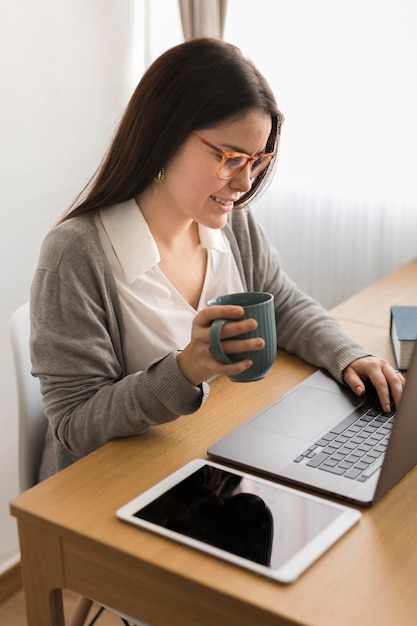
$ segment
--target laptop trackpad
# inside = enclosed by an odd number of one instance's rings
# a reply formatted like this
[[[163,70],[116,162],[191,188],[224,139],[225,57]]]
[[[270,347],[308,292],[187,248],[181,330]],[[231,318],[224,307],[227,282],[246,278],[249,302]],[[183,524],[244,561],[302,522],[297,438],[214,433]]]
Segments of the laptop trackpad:
[[[299,387],[249,422],[251,426],[267,430],[298,439],[309,441],[315,438],[345,414],[353,410],[352,402],[341,394],[323,390],[306,385]]]

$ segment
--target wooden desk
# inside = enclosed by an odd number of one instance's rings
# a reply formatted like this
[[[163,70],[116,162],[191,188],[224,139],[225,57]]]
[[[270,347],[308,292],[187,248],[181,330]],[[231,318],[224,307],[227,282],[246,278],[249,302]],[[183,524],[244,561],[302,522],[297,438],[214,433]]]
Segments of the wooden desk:
[[[341,320],[349,320],[382,327],[386,329],[389,324],[391,305],[417,305],[417,258],[389,274],[382,279],[333,308],[333,313]]]
[[[417,622],[417,469],[413,470],[377,505],[365,511],[360,522],[297,581],[286,587],[191,549],[118,521],[115,517],[116,509],[191,459],[205,456],[208,445],[280,396],[314,370],[302,361],[284,353],[279,353],[274,368],[266,379],[257,383],[237,384],[224,379],[215,380],[207,404],[196,414],[157,428],[139,437],[111,442],[71,467],[18,497],[11,504],[11,512],[18,518],[23,573],[29,626],[60,626],[64,625],[61,588],[69,588],[157,626],[278,626],[284,625],[337,626],[367,625],[374,626],[414,626]],[[404,304],[417,304],[417,266],[416,262],[383,280],[336,308],[335,312],[349,330],[372,350],[392,358],[387,334],[388,322],[386,312],[398,291]],[[384,316],[379,307],[382,302],[385,308]],[[365,311],[372,323],[366,323]]]

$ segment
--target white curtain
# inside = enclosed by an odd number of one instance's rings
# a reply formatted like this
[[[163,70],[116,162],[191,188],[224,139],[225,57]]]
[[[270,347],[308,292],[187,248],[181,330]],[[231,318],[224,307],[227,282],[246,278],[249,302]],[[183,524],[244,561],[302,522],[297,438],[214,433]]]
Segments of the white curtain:
[[[184,37],[186,41],[194,38],[203,37],[208,37],[223,38],[224,28],[226,18],[227,6],[228,0],[178,0],[182,26]]]

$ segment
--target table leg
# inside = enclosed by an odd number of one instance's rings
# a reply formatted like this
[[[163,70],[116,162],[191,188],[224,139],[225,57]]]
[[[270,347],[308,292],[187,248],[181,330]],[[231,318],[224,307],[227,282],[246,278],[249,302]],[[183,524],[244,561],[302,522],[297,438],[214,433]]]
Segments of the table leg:
[[[62,590],[65,586],[62,558],[61,539],[57,536],[20,520],[18,524],[21,556],[21,566],[26,605],[27,621],[28,626],[65,626],[62,595]]]

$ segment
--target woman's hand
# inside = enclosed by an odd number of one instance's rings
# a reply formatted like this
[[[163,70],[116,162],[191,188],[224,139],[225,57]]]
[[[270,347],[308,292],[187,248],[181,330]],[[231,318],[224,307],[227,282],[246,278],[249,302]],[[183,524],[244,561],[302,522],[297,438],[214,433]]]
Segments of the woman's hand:
[[[191,341],[177,357],[180,369],[192,384],[197,385],[216,375],[222,375],[229,376],[238,374],[249,368],[253,362],[247,359],[231,364],[223,364],[216,360],[210,351],[209,336],[211,323],[218,318],[229,319],[232,321],[224,325],[221,335],[224,353],[235,353],[259,350],[265,346],[263,338],[254,338],[238,340],[233,338],[240,334],[252,331],[257,328],[257,321],[251,318],[241,319],[243,312],[242,307],[231,305],[220,305],[208,307],[199,312],[192,323]]]
[[[382,408],[384,412],[390,412],[392,399],[396,406],[398,406],[402,393],[405,382],[403,375],[392,367],[385,359],[371,356],[367,356],[358,359],[354,361],[345,369],[343,378],[346,384],[359,396],[363,395],[365,391],[365,382],[370,381],[375,388]]]

